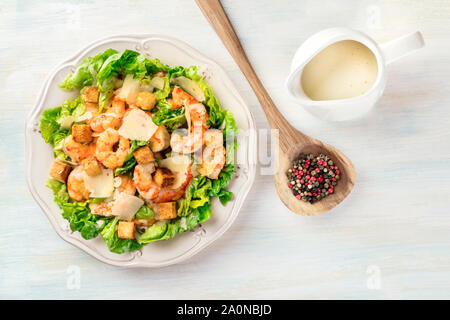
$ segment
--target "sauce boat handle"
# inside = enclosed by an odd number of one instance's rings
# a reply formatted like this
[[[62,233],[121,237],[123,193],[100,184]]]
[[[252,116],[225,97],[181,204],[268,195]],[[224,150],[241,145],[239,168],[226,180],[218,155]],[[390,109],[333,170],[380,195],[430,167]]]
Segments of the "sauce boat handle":
[[[385,58],[386,64],[396,61],[396,60],[405,56],[412,52],[425,46],[425,43],[422,35],[420,31],[414,32],[380,45],[380,48]]]

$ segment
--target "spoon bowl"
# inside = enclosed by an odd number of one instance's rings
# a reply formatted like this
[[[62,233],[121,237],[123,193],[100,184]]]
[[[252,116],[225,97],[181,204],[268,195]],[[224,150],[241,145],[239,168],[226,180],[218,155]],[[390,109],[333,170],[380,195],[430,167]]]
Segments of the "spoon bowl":
[[[353,188],[355,181],[356,173],[354,167],[349,159],[340,151],[329,145],[314,139],[306,143],[302,138],[297,144],[293,144],[291,148],[286,152],[280,152],[278,160],[277,169],[275,176],[275,184],[277,192],[282,202],[293,212],[301,215],[314,216],[329,211],[343,201]],[[286,174],[293,162],[301,153],[308,154],[312,154],[316,155],[323,154],[327,155],[338,167],[341,173],[339,181],[334,189],[334,193],[312,204],[308,202],[296,199],[293,195],[292,191],[288,186],[289,181]],[[300,133],[304,139],[304,135]]]

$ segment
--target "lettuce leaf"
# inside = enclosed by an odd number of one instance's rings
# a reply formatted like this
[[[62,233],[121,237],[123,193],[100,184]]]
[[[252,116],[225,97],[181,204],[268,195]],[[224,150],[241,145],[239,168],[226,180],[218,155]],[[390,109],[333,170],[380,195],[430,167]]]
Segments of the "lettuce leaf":
[[[151,208],[146,205],[143,205],[136,213],[135,217],[138,219],[148,219],[153,217],[154,216],[154,212]]]
[[[91,86],[96,84],[96,75],[101,69],[106,60],[111,56],[117,54],[117,51],[113,49],[107,49],[107,50],[93,57],[88,57],[83,60],[74,72],[70,74],[61,82],[57,85],[64,90],[69,90],[81,88],[85,86]]]
[[[169,133],[171,133],[178,128],[186,123],[186,119],[184,111],[184,108],[175,109],[171,110],[171,105],[164,101],[163,101],[158,104],[158,110],[154,114],[152,118],[153,122],[158,126],[163,125],[165,126]]]
[[[205,220],[201,219],[199,220],[204,221],[208,220],[211,213],[207,214],[210,209],[211,197],[218,197],[223,206],[224,205],[233,198],[233,193],[225,189],[231,180],[234,172],[234,165],[230,163],[231,164],[226,164],[219,175],[218,179],[214,180],[208,178],[204,176],[199,175],[192,179],[188,186],[185,198],[178,201],[178,216],[183,217],[187,217],[198,209],[202,213],[201,217],[205,217]]]
[[[101,223],[106,218],[99,218],[98,216],[91,214],[87,202],[69,202],[69,196],[66,189],[66,185],[54,179],[48,179],[46,186],[53,191],[55,203],[62,209],[62,216],[69,221],[70,227],[72,231],[79,231],[84,239],[88,240],[96,237],[106,224],[105,222]]]

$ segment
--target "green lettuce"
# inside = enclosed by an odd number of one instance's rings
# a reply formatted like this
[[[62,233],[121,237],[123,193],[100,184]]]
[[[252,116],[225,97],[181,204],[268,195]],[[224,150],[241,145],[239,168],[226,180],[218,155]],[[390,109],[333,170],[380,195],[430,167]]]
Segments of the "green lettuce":
[[[234,172],[234,165],[230,163],[225,165],[221,172],[217,180],[210,179],[204,176],[198,175],[192,179],[188,186],[185,198],[178,200],[178,216],[183,217],[188,217],[195,209],[206,210],[205,206],[209,206],[211,197],[218,197],[221,203],[224,205],[232,199],[233,193],[225,189],[231,180]],[[202,210],[203,216],[206,213]]]
[[[154,212],[151,208],[146,205],[143,205],[136,213],[135,217],[138,219],[148,219],[153,217],[154,216]]]
[[[107,59],[111,56],[117,54],[117,51],[113,49],[107,49],[107,50],[93,57],[88,57],[83,60],[73,73],[70,74],[61,82],[58,85],[61,89],[66,90],[79,89],[86,86],[91,86],[96,85],[96,76],[101,69]]]
[[[165,126],[169,133],[172,133],[173,131],[186,123],[186,119],[184,111],[184,108],[180,108],[171,110],[171,105],[164,101],[163,101],[158,104],[158,110],[154,114],[152,118],[153,122],[158,126],[163,125]]]

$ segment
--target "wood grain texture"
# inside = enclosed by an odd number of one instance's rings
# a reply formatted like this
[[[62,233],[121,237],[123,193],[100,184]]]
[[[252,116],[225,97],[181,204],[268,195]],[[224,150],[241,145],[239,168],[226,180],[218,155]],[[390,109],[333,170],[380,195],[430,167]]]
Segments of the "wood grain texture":
[[[268,166],[261,161],[255,183],[235,223],[220,239],[201,253],[183,264],[155,270],[125,270],[104,265],[60,239],[28,192],[24,176],[24,121],[47,75],[55,65],[92,41],[112,34],[127,33],[162,33],[180,38],[215,60],[226,69],[252,110],[259,128],[268,131],[269,125],[247,81],[204,17],[194,1],[173,0],[148,2],[143,0],[129,1],[47,1],[5,0],[0,9],[0,172],[0,298],[107,298],[151,299],[166,298],[340,298],[344,299],[359,298],[450,298],[450,234],[450,179],[450,107],[450,55],[450,3],[441,0],[398,1],[319,1],[305,0],[294,6],[290,0],[222,1],[223,5],[259,77],[283,115],[299,130],[337,147],[353,161],[359,177],[350,196],[329,213],[314,217],[296,216],[286,209],[276,194],[272,175],[263,175]],[[389,66],[387,87],[383,96],[371,113],[359,120],[332,124],[315,119],[287,97],[284,85],[295,50],[304,40],[317,31],[331,26],[346,26],[364,31],[381,43],[418,29],[422,31],[426,42],[426,48]],[[77,269],[80,275],[80,287],[71,281]]]
[[[356,174],[353,164],[344,154],[335,148],[320,141],[312,138],[293,128],[281,114],[259,79],[250,63],[242,46],[219,0],[195,0],[203,13],[248,80],[264,111],[272,129],[278,131],[278,159],[275,177],[275,184],[278,195],[282,201],[292,212],[302,215],[309,215],[313,216],[327,212],[343,201],[353,188],[356,178]],[[288,186],[287,171],[293,162],[301,154],[324,154],[330,157],[342,171],[342,178],[337,185],[333,194],[322,200],[313,204],[297,200]]]

